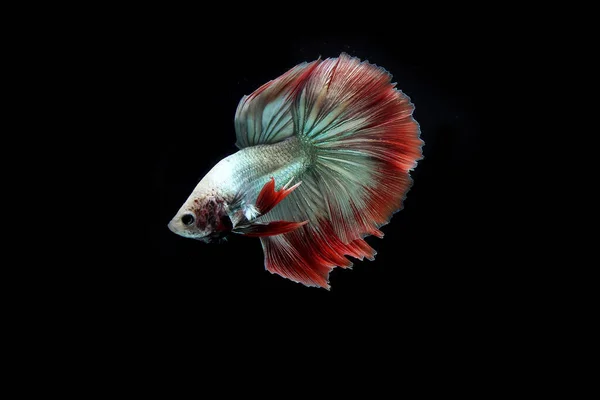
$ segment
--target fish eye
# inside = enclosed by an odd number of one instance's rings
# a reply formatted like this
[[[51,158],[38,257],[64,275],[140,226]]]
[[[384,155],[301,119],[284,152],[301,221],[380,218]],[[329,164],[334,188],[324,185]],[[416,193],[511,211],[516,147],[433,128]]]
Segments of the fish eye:
[[[181,219],[182,223],[187,226],[191,225],[194,223],[195,219],[193,215],[191,214],[186,214],[181,217]]]

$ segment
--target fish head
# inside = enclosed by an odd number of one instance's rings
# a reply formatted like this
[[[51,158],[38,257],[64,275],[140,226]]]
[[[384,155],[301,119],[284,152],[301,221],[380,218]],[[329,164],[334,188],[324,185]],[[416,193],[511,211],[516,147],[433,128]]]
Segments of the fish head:
[[[214,195],[205,195],[197,197],[192,195],[183,205],[177,213],[169,223],[168,226],[171,231],[183,237],[209,242],[214,241],[227,235],[232,229],[231,221],[227,213],[227,206],[223,199]]]

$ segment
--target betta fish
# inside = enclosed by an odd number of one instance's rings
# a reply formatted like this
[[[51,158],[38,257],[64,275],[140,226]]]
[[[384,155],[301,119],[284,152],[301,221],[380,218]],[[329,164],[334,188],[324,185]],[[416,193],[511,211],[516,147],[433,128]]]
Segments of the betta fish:
[[[241,99],[234,119],[237,152],[218,162],[201,180],[169,224],[170,230],[181,236],[208,242],[233,234],[259,238],[263,247],[265,268],[271,272],[305,285],[329,289],[329,274],[334,267],[351,268],[352,262],[346,257],[374,260],[375,252],[364,239],[371,235],[382,238],[381,226],[387,224],[394,213],[402,208],[403,201],[412,181],[409,174],[422,156],[419,124],[412,117],[414,107],[407,96],[395,88],[390,75],[385,69],[342,53],[338,58],[331,58],[300,64]]]

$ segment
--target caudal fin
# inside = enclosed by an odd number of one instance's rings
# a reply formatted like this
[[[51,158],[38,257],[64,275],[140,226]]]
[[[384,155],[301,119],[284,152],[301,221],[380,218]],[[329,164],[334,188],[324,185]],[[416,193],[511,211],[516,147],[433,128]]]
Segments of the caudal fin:
[[[285,234],[261,238],[264,251],[266,268],[270,271],[309,286],[328,287],[329,271],[336,266],[345,267],[352,265],[344,256],[373,259],[375,252],[363,239],[369,235],[383,236],[378,228],[387,223],[394,212],[399,210],[412,181],[409,174],[422,156],[419,126],[412,116],[414,108],[409,98],[391,84],[391,75],[382,68],[343,54],[338,58],[319,60],[309,64],[303,64],[264,86],[241,102],[236,117],[236,128],[238,143],[271,144],[295,135],[310,148],[311,160],[301,176],[302,185],[291,193],[267,214],[259,218],[260,222],[309,220],[308,224]],[[293,128],[286,122],[281,131],[274,129],[280,121],[291,121]]]

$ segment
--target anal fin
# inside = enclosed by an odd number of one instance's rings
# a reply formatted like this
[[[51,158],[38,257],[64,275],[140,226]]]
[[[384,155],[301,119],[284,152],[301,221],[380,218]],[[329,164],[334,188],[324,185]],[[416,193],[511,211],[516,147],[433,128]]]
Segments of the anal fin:
[[[363,239],[357,239],[349,243],[344,243],[335,235],[334,230],[330,222],[326,220],[320,220],[316,226],[308,225],[287,234],[260,238],[265,256],[265,266],[268,271],[304,285],[329,289],[330,287],[328,282],[330,271],[337,266],[347,268],[352,266],[352,262],[344,256],[348,255],[359,260],[366,258],[372,260],[376,253]]]

